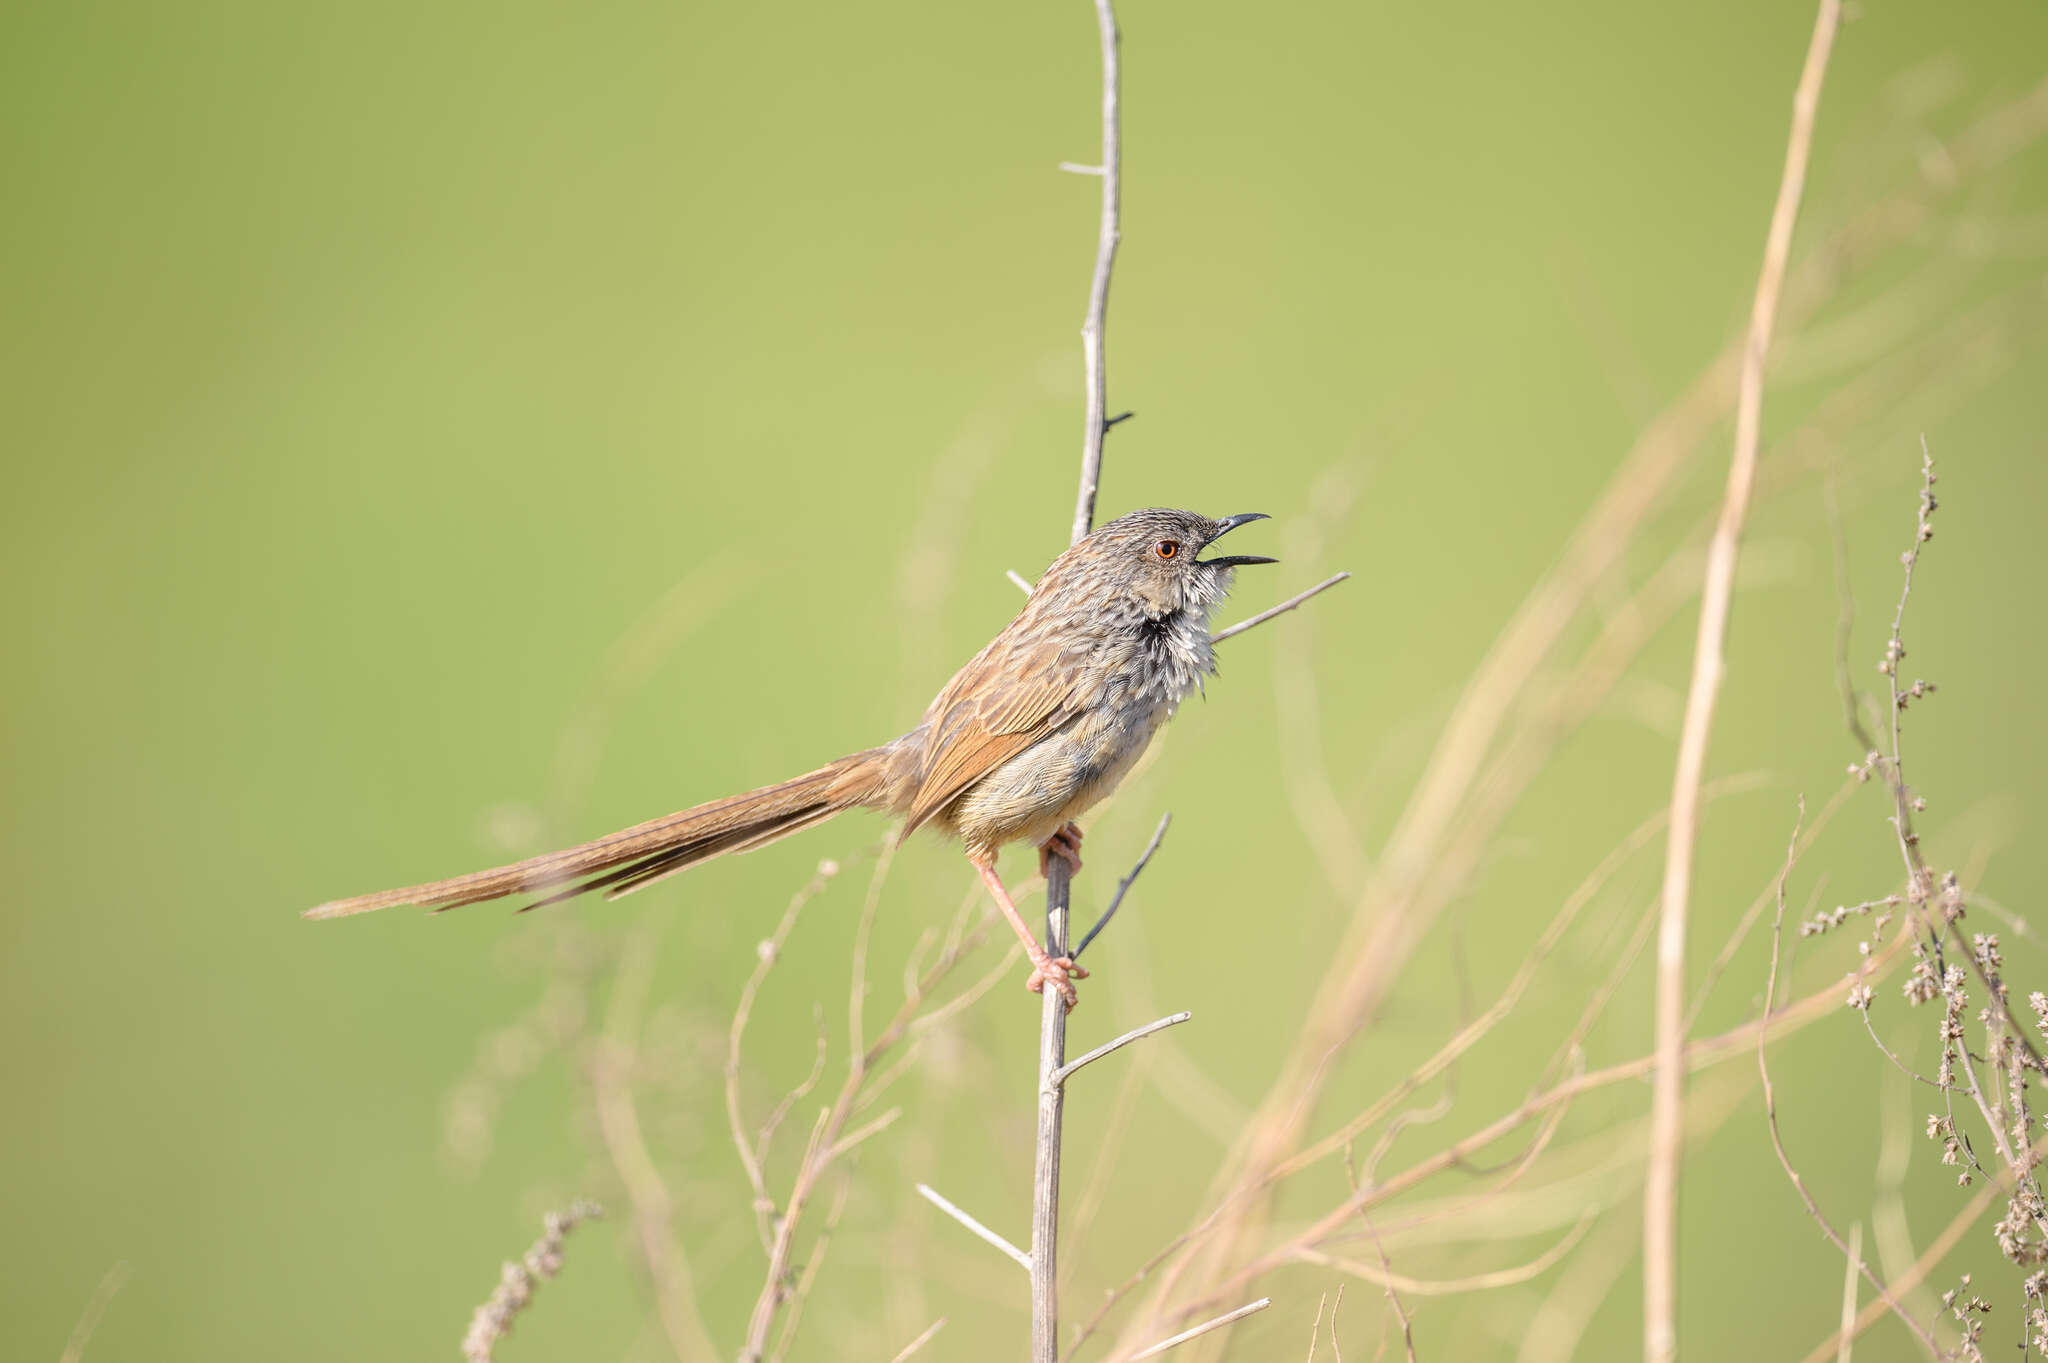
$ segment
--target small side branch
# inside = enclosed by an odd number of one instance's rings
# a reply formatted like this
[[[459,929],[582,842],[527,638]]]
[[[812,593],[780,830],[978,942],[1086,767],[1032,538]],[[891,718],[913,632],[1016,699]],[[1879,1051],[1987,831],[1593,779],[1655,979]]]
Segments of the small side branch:
[[[1131,1356],[1131,1363],[1138,1363],[1142,1360],[1155,1357],[1179,1345],[1256,1313],[1271,1305],[1272,1298],[1262,1298],[1161,1341]]]
[[[1106,927],[1119,908],[1126,894],[1158,849],[1171,823],[1171,813],[1165,813],[1162,817],[1150,841],[1131,871],[1120,880],[1109,904],[1099,919],[1083,937],[1071,954],[1076,960]]]
[[[1348,570],[1335,574],[1301,593],[1246,620],[1211,634],[1212,645],[1236,636],[1298,607],[1306,601],[1352,576]]]
[[[1140,1039],[1167,1028],[1191,1020],[1192,1014],[1188,1011],[1182,1011],[1136,1028],[1060,1067],[1051,1077],[1052,1084],[1061,1085],[1073,1074],[1084,1067]]]
[[[1003,1253],[1029,1272],[1031,1266],[1031,1256],[988,1227],[926,1184],[915,1184],[917,1192],[974,1234]]]

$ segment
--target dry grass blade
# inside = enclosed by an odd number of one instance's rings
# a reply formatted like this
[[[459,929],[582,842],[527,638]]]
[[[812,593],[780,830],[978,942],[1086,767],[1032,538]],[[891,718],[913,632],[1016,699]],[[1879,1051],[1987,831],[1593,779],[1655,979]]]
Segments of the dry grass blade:
[[[1720,516],[1709,550],[1690,684],[1675,770],[1658,939],[1655,1025],[1658,1061],[1653,1080],[1649,1161],[1645,1188],[1644,1297],[1645,1358],[1653,1363],[1676,1359],[1677,1197],[1683,1126],[1683,1067],[1686,937],[1700,794],[1718,694],[1725,672],[1724,650],[1739,550],[1758,458],[1765,367],[1803,192],[1819,99],[1840,17],[1840,0],[1821,0],[1793,106],[1793,121],[1740,366],[1734,450]]]
[[[1839,1333],[1840,1341],[1836,1363],[1852,1363],[1853,1341],[1853,1326],[1857,1311],[1857,1268],[1861,1261],[1862,1222],[1852,1223],[1847,1254],[1845,1260]]]
[[[129,1266],[124,1262],[118,1262],[107,1271],[88,1300],[67,1340],[59,1363],[81,1363],[85,1349],[112,1300],[129,1277]]]
[[[922,1349],[947,1323],[947,1317],[940,1317],[929,1327],[912,1341],[892,1359],[890,1363],[904,1363]]]
[[[1330,1254],[1310,1248],[1297,1249],[1294,1256],[1304,1262],[1341,1271],[1390,1291],[1417,1296],[1449,1296],[1518,1285],[1536,1278],[1567,1256],[1591,1227],[1596,1215],[1590,1211],[1555,1245],[1528,1263],[1458,1279],[1440,1280],[1419,1279],[1392,1271],[1388,1268]]]

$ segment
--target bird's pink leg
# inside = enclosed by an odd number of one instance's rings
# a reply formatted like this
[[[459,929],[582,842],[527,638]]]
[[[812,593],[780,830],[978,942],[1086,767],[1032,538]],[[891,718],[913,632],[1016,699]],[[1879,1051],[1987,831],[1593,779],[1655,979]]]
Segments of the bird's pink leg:
[[[1079,997],[1071,979],[1086,978],[1088,972],[1078,967],[1070,957],[1051,958],[1014,903],[996,872],[993,857],[986,861],[970,858],[1024,947],[1033,967],[1025,987],[1033,992],[1041,992],[1048,981],[1064,996],[1069,1012],[1076,1006]]]
[[[1076,874],[1082,869],[1081,850],[1083,832],[1076,823],[1069,821],[1056,830],[1046,842],[1039,845],[1039,870],[1041,877],[1047,876],[1049,859],[1055,855],[1069,864],[1071,874]]]

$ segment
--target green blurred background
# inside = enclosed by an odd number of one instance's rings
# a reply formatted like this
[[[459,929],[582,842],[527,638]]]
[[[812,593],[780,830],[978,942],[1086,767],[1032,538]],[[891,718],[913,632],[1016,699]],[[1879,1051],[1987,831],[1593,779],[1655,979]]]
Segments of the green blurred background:
[[[1097,181],[1054,170],[1095,156],[1098,65],[1089,6],[268,5],[16,4],[0,15],[0,401],[6,912],[0,928],[2,1354],[53,1359],[109,1268],[128,1270],[86,1352],[94,1359],[449,1357],[497,1269],[575,1194],[606,1201],[500,1358],[665,1358],[587,1086],[593,1032],[639,1022],[641,1114],[718,1349],[733,1354],[763,1268],[719,1102],[724,1030],[760,937],[822,856],[846,861],[769,982],[747,1043],[753,1110],[805,1071],[820,1003],[840,1067],[848,947],[881,824],[860,816],[618,904],[301,923],[316,900],[470,869],[787,775],[894,733],[1018,604],[1004,569],[1034,574],[1065,542],[1081,420],[1077,331],[1094,247]],[[1197,1011],[1123,1102],[1117,1163],[1096,1169],[1118,1081],[1094,1079],[1072,1108],[1069,1196],[1100,1179],[1100,1227],[1073,1254],[1076,1315],[1190,1218],[1226,1141],[1260,1097],[1344,926],[1355,874],[1382,842],[1464,680],[1643,428],[1735,334],[1747,310],[1811,11],[1802,5],[1236,6],[1126,2],[1126,228],[1110,323],[1112,435],[1101,506],[1273,512],[1244,549],[1287,559],[1240,582],[1240,615],[1342,566],[1359,576],[1304,613],[1229,645],[1224,673],[1092,829],[1084,913],[1170,807],[1176,828],[1095,964],[1079,1045],[1178,1006]],[[1785,337],[1712,771],[1768,771],[1763,788],[1715,806],[1701,851],[1696,976],[1778,863],[1799,794],[1817,807],[1851,758],[1832,676],[1837,594],[1821,467],[1842,505],[1865,681],[1908,536],[1922,433],[1943,464],[1945,505],[1917,603],[1913,670],[1943,683],[1911,731],[1935,855],[2022,915],[2048,885],[2042,635],[2048,154],[2025,137],[1981,174],[1945,170],[1947,140],[2041,80],[2048,14],[2004,3],[1867,7],[1843,32],[1824,101],[1802,248],[1900,195],[1928,207]],[[889,1098],[905,1115],[868,1148],[795,1356],[886,1359],[939,1314],[934,1359],[1021,1355],[1022,1280],[906,1193],[921,1178],[1023,1237],[1036,1009],[1008,978],[932,1042]],[[1501,985],[1564,892],[1665,795],[1692,629],[1688,605],[1538,780],[1369,1033],[1327,1112],[1356,1109]],[[1842,1271],[1773,1164],[1746,1070],[1686,1169],[1682,1329],[1689,1357],[1798,1357],[1834,1324]],[[1782,1049],[1787,1137],[1838,1222],[1869,1218],[1879,1157],[1922,1112],[1844,1014]],[[1432,1150],[1517,1102],[1652,893],[1656,855],[1637,857],[1517,1023],[1463,1068],[1451,1116],[1401,1149]],[[882,898],[871,1017],[893,1007],[912,946],[973,889],[955,851],[914,843]],[[1524,1329],[1568,1266],[1509,1289],[1418,1306],[1422,1358],[1525,1357]],[[1852,803],[1793,886],[1834,900],[1886,893],[1896,872],[1875,789]],[[1607,1277],[1578,1356],[1629,1357],[1640,1329],[1631,1203],[1624,1192],[1586,1245]],[[1699,530],[1727,464],[1719,427],[1629,559],[1643,571]],[[1277,1309],[1235,1331],[1236,1357],[1299,1357],[1328,1273],[1276,1279]],[[1648,970],[1639,962],[1587,1049],[1607,1064],[1648,1046]],[[1903,1201],[1918,1246],[1949,1218],[1959,1194],[1915,1135]],[[1532,1258],[1550,1233],[1510,1245],[1418,1246],[1401,1266],[1438,1278]],[[1703,1031],[1753,1017],[1765,957],[1753,938],[1709,1002]],[[2010,1338],[2019,1293],[1980,1228],[1946,1268],[1996,1288]],[[620,1014],[611,965],[628,946],[653,953],[645,1017]],[[1568,1134],[1639,1117],[1647,1091],[1626,1086],[1574,1110]],[[1345,1354],[1377,1339],[1380,1294],[1353,1284]],[[1838,976],[1853,952],[1832,939],[1803,962],[1806,986]],[[2048,958],[2012,940],[2013,978],[2048,986]],[[1346,833],[1317,852],[1310,814],[1334,808]],[[1887,1325],[1856,1357],[1913,1356]]]

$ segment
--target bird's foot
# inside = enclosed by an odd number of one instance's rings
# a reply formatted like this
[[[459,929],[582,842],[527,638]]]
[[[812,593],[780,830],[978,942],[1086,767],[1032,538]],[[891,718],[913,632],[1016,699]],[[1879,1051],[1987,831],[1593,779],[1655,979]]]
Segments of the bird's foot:
[[[1039,869],[1042,877],[1047,875],[1051,858],[1056,856],[1069,864],[1071,874],[1077,874],[1082,868],[1081,851],[1083,832],[1077,824],[1069,821],[1056,830],[1045,842],[1039,845]]]
[[[1031,954],[1033,968],[1025,987],[1033,993],[1042,993],[1048,982],[1065,998],[1067,1011],[1071,1012],[1078,1004],[1078,994],[1072,980],[1087,978],[1090,972],[1078,966],[1070,956],[1052,958],[1041,948]]]

